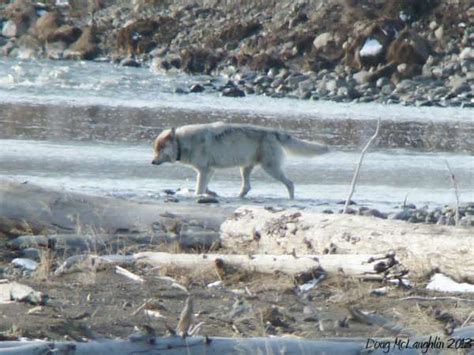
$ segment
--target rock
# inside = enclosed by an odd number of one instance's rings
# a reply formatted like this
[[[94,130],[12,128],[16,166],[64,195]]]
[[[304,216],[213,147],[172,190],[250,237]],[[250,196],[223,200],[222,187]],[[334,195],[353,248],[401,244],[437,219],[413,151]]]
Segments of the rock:
[[[75,59],[90,60],[95,58],[99,54],[99,49],[96,43],[96,30],[94,26],[90,26],[83,29],[81,36],[65,51],[64,56],[67,59]]]
[[[12,240],[7,244],[9,248],[16,249],[23,249],[35,247],[35,248],[40,247],[47,247],[48,245],[48,238],[44,236],[36,236],[24,235],[16,238]]]
[[[244,97],[245,95],[244,91],[236,87],[227,87],[221,92],[222,96],[231,97]]]
[[[387,61],[396,64],[414,64],[423,65],[426,61],[431,53],[431,49],[428,41],[423,38],[415,32],[407,29],[400,33],[399,37],[392,42],[388,48],[386,57]]]
[[[322,66],[334,67],[337,63],[344,55],[344,50],[342,44],[342,39],[340,35],[327,32],[321,34],[314,39],[313,44],[314,49],[312,52],[313,60],[317,58]]]
[[[360,207],[358,213],[359,215],[368,216],[385,219],[387,218],[387,215],[381,212],[376,209],[372,209],[365,207]]]
[[[205,88],[200,84],[193,84],[190,88],[190,92],[193,93],[200,93],[205,91]]]
[[[314,47],[319,50],[326,46],[329,42],[334,40],[334,38],[333,34],[329,32],[326,32],[319,35],[314,39],[313,44]]]
[[[263,27],[260,22],[256,21],[245,22],[243,21],[238,21],[228,25],[223,28],[219,34],[218,39],[225,43],[228,42],[239,42],[248,37],[256,34],[261,31]]]
[[[77,40],[81,36],[82,32],[80,28],[74,26],[68,25],[63,25],[48,34],[46,40],[49,43],[59,42],[63,42],[69,45]]]
[[[325,86],[326,90],[330,91],[331,92],[336,92],[340,85],[341,85],[341,81],[335,80],[336,79],[332,79],[328,81],[327,81]]]
[[[407,221],[413,216],[413,210],[408,208],[405,208],[405,209],[401,211],[396,213],[392,213],[388,215],[388,219],[402,220]]]
[[[6,7],[3,13],[6,18],[14,23],[15,27],[15,35],[10,37],[19,37],[26,33],[30,27],[34,24],[37,18],[35,6],[31,0],[15,0]],[[9,31],[13,31],[13,27],[11,27]]]
[[[31,259],[37,261],[39,261],[41,257],[41,253],[39,249],[35,248],[26,248],[22,250],[22,254],[21,254],[24,258]]]
[[[33,32],[34,36],[38,38],[40,41],[44,42],[51,33],[58,29],[60,21],[60,17],[59,13],[55,12],[47,12],[37,20],[33,28]]]
[[[289,86],[293,88],[297,88],[300,83],[305,81],[308,80],[308,76],[297,73],[295,74],[290,75],[285,79],[285,83]]]
[[[2,32],[2,36],[10,38],[12,37],[16,37],[17,35],[17,26],[14,21],[9,20],[3,24]]]
[[[127,56],[138,55],[148,53],[158,45],[163,44],[168,44],[176,35],[179,25],[175,18],[164,16],[158,16],[153,18],[147,18],[135,20],[120,29],[117,36],[117,42],[119,51]]]
[[[393,91],[394,87],[389,83],[389,84],[383,86],[380,91],[383,95],[391,95],[391,94]]]
[[[1,289],[5,286],[10,286],[10,299],[14,301],[28,303],[34,305],[42,305],[46,304],[48,296],[40,292],[36,291],[29,286],[13,282],[14,283],[0,285]]]
[[[38,268],[38,264],[36,261],[26,258],[16,258],[12,260],[11,264],[15,267],[23,269],[29,271],[34,271]]]
[[[268,72],[271,68],[277,69],[281,69],[286,67],[286,66],[283,60],[275,56],[266,53],[262,53],[252,57],[248,64],[249,68],[256,71],[261,71]]]
[[[382,20],[374,24],[364,28],[354,28],[354,33],[357,39],[349,41],[345,45],[344,64],[352,68],[360,69],[363,67],[370,67],[385,63],[385,56],[388,47],[397,34],[401,27],[400,21],[392,20]]]
[[[397,66],[397,71],[401,79],[408,79],[413,77],[414,76],[421,74],[422,70],[422,66],[421,66],[417,64],[411,64],[403,63],[398,65]]]
[[[202,196],[204,197],[199,197],[196,201],[197,203],[202,204],[212,204],[219,203],[218,199],[214,197],[210,196]]]
[[[457,75],[450,77],[450,78],[447,84],[447,86],[452,89],[451,91],[454,95],[458,95],[463,92],[470,91],[471,89],[469,84],[466,78]]]
[[[440,42],[442,42],[444,38],[444,30],[443,26],[439,26],[434,32],[435,38]]]
[[[369,82],[369,78],[371,77],[371,73],[365,70],[361,70],[353,75],[353,79],[359,84],[363,84]]]
[[[382,78],[377,79],[376,83],[376,87],[378,88],[382,88],[386,85],[389,84],[389,80],[385,77],[380,77]]]
[[[474,48],[472,47],[467,47],[463,49],[459,55],[459,58],[462,60],[474,60]]]
[[[124,58],[120,63],[121,66],[132,67],[141,67],[141,64],[134,59],[130,58]]]
[[[183,70],[188,73],[195,74],[201,74],[199,73],[209,74],[216,68],[219,58],[212,51],[202,48],[188,48],[181,51],[180,56],[181,61]]]

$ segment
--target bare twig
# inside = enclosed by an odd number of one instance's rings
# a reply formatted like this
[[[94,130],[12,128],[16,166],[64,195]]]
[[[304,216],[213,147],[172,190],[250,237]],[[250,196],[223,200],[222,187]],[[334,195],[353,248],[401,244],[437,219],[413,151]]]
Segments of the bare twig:
[[[132,313],[133,317],[134,316],[137,314],[149,304],[152,300],[152,298],[151,298],[147,300]]]
[[[474,311],[472,311],[466,319],[461,326],[462,327],[468,326],[467,325],[473,317],[474,315]]]
[[[459,222],[459,203],[460,205],[459,198],[459,191],[457,181],[455,176],[447,160],[445,160],[445,163],[450,174],[450,178],[453,185],[454,190],[456,199],[455,221],[455,223],[456,227],[457,226]]]
[[[369,140],[361,152],[361,153],[351,184],[350,191],[345,203],[342,214],[343,213],[347,213],[347,210],[351,199],[354,192],[356,183],[357,181],[364,156],[369,147],[378,135],[380,127],[380,116],[377,121],[377,124],[375,132],[373,135]]]

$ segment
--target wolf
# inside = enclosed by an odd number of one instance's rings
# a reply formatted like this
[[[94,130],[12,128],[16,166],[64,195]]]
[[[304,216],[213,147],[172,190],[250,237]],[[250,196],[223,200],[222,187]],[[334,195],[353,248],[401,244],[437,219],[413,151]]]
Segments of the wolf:
[[[328,152],[328,146],[298,139],[284,132],[263,127],[243,124],[232,124],[220,122],[206,124],[196,124],[167,129],[161,132],[154,141],[154,157],[151,164],[158,165],[168,162],[173,163],[178,162],[193,167],[197,172],[197,181],[195,194],[200,195],[213,193],[207,188],[215,169],[222,168],[239,167],[242,179],[242,184],[239,196],[243,198],[250,190],[250,175],[255,166],[260,165],[262,169],[272,177],[286,185],[290,199],[294,199],[294,184],[285,174],[282,169],[282,163],[285,151],[298,155],[311,156]]]

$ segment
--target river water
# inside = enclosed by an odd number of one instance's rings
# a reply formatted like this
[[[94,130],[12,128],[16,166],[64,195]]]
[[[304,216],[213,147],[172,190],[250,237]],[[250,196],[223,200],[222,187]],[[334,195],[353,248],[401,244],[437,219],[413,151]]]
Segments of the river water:
[[[164,127],[196,122],[227,120],[234,122],[250,122],[289,130],[304,138],[318,138],[332,145],[331,153],[313,158],[287,157],[285,169],[296,186],[296,201],[286,201],[286,189],[259,170],[253,174],[253,189],[244,203],[294,205],[317,209],[334,208],[338,201],[346,197],[361,145],[373,131],[375,119],[422,122],[435,126],[453,122],[460,133],[464,125],[472,123],[473,110],[457,108],[420,108],[371,104],[344,104],[249,96],[237,99],[220,97],[217,93],[191,94],[175,94],[176,88],[186,89],[193,83],[209,84],[211,77],[192,77],[181,74],[157,74],[145,68],[124,68],[105,63],[45,61],[25,62],[1,59],[0,67],[0,179],[29,182],[97,195],[109,195],[142,200],[163,201],[165,189],[176,189],[181,203],[195,203],[188,190],[194,188],[195,172],[189,168],[178,165],[151,166],[151,138]],[[448,161],[458,181],[462,202],[474,201],[474,158],[471,151],[426,151],[396,147],[374,147],[366,156],[353,200],[365,205],[390,210],[404,201],[434,207],[454,203],[454,193],[446,165]],[[216,172],[210,187],[221,195],[221,203],[236,205],[243,203],[236,197],[240,186],[239,169],[228,169]],[[328,127],[315,133],[306,126],[319,127],[324,120],[345,122],[350,119],[368,122],[349,145],[341,144],[340,134]],[[212,83],[218,86],[222,79]]]

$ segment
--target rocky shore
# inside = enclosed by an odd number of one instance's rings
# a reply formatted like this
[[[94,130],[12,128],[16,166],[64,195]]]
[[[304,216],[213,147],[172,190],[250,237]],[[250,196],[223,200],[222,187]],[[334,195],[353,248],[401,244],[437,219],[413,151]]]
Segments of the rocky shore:
[[[474,106],[474,27],[474,7],[467,1],[424,0],[387,2],[376,0],[366,0],[251,2],[241,0],[232,2],[200,0],[196,1],[170,1],[138,0],[132,1],[90,0],[48,1],[16,0],[0,2],[0,55],[24,59],[48,58],[53,59],[103,60],[127,66],[148,66],[155,72],[183,71],[192,74],[207,74],[224,79],[197,83],[179,92],[186,93],[218,91],[225,96],[241,97],[250,94],[317,100],[394,103],[421,106]]]

